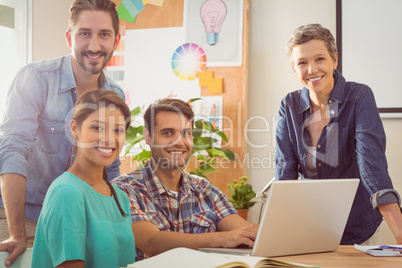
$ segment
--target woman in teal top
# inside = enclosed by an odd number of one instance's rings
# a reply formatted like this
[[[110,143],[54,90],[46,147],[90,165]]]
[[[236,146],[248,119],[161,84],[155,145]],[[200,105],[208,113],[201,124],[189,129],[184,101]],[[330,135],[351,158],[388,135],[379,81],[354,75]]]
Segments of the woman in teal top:
[[[136,256],[133,233],[131,228],[130,207],[128,196],[118,188],[111,185],[106,176],[105,167],[110,166],[119,155],[124,144],[126,131],[130,123],[130,110],[117,94],[108,90],[99,89],[88,92],[82,95],[75,105],[73,117],[70,124],[70,128],[77,151],[73,165],[53,182],[47,192],[38,222],[34,244],[32,262],[31,267],[97,267],[124,267],[134,262]]]

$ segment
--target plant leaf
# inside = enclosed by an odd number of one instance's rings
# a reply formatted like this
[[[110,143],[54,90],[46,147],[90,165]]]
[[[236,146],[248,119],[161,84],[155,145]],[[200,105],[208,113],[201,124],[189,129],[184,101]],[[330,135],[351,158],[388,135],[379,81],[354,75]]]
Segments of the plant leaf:
[[[215,133],[221,137],[225,142],[228,142],[228,138],[227,138],[226,134],[225,134],[221,131],[218,129],[213,133]]]
[[[130,143],[131,143],[131,147],[132,147],[136,144],[144,140],[144,139],[143,135],[138,135],[138,136],[131,138],[127,139],[126,137],[126,141]]]
[[[230,193],[232,197],[236,195],[236,191],[234,185],[232,184],[227,185],[229,186]],[[233,202],[232,200],[231,202]]]
[[[142,112],[142,108],[141,107],[137,107],[135,108],[130,111],[131,113],[131,118],[134,118]]]
[[[230,149],[227,149],[223,150],[228,159],[232,161],[236,161],[236,159],[234,154]]]
[[[150,159],[151,157],[151,152],[146,150],[143,150],[143,151],[138,154],[137,154],[133,157],[132,161],[146,161]]]
[[[228,158],[225,153],[225,152],[220,149],[216,148],[211,148],[213,149],[208,149],[207,151],[209,155],[209,156],[214,157],[218,156],[223,157],[223,158],[228,159]]]
[[[132,126],[129,126],[129,127],[126,132],[126,140],[127,140],[136,136],[137,136],[137,128]]]
[[[190,103],[197,101],[197,100],[201,100],[203,98],[192,98],[194,99],[189,99],[188,102],[192,102]]]
[[[202,171],[204,173],[213,173],[218,171],[210,165],[206,163],[201,163],[199,167],[200,171]]]

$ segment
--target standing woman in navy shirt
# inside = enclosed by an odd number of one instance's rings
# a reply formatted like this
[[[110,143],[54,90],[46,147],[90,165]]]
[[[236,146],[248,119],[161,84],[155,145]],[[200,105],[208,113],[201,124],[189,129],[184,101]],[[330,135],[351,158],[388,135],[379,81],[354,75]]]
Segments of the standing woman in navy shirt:
[[[372,91],[367,85],[347,81],[337,70],[338,56],[334,38],[330,31],[319,24],[310,24],[296,28],[288,44],[288,55],[293,69],[304,88],[290,93],[281,102],[276,138],[277,142],[276,157],[276,178],[280,180],[303,178],[309,179],[360,178],[360,182],[348,221],[340,244],[377,244],[378,228],[384,216],[398,243],[402,245],[402,217],[400,209],[400,196],[394,189],[388,173],[385,152],[385,134]],[[342,199],[342,192],[338,196]]]

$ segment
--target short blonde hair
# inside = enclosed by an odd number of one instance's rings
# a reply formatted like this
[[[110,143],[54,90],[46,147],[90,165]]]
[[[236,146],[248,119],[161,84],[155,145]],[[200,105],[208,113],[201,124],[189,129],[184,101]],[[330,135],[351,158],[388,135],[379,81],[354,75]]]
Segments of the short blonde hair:
[[[292,62],[292,53],[295,46],[303,44],[308,42],[312,40],[323,40],[333,61],[336,61],[336,57],[337,49],[336,45],[335,40],[332,34],[328,29],[323,27],[319,24],[309,24],[302,26],[298,27],[293,33],[287,45],[287,55]]]

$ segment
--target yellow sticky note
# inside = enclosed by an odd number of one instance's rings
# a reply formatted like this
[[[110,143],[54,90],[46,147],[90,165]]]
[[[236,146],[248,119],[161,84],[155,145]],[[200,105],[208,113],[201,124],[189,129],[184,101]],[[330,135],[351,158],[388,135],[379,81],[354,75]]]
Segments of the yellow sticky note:
[[[147,5],[148,4],[148,0],[142,0],[143,4],[143,5]]]
[[[199,78],[199,86],[202,87],[207,87],[208,85],[208,80],[212,79],[213,77],[213,72],[211,71],[204,71],[206,72],[201,72],[197,73],[197,77]]]
[[[223,81],[223,79],[221,78],[213,78],[208,80],[208,84],[207,93],[210,94],[218,94],[222,93]]]
[[[148,4],[149,4],[161,7],[163,6],[164,0],[148,0]]]

